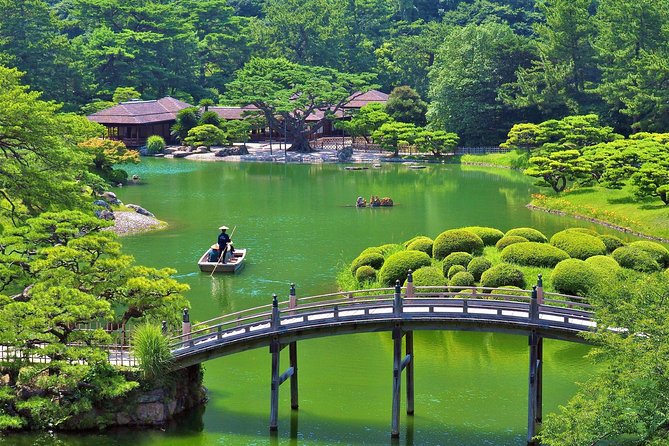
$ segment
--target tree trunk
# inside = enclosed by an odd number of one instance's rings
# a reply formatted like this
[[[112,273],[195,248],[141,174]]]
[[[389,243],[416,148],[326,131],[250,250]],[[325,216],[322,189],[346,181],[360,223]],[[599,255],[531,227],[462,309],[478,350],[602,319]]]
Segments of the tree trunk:
[[[302,133],[298,133],[293,135],[293,139],[292,144],[289,150],[300,153],[308,153],[313,151],[308,140]]]

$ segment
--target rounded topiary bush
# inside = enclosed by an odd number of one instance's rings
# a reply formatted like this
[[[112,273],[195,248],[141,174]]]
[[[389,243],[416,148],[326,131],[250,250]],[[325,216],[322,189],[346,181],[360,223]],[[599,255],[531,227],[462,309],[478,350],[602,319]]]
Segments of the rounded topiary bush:
[[[472,255],[466,252],[455,252],[450,254],[444,259],[443,264],[443,268],[444,274],[447,274],[452,265],[461,265],[465,268],[472,259],[474,259]]]
[[[504,233],[498,229],[489,227],[473,226],[469,227],[461,228],[461,229],[467,230],[479,236],[482,240],[485,246],[494,246],[504,235]]]
[[[378,274],[379,280],[382,284],[392,287],[397,279],[402,283],[405,281],[409,270],[416,271],[422,267],[431,265],[431,258],[425,253],[421,251],[411,250],[405,250],[390,255],[385,261]]]
[[[443,231],[434,241],[433,250],[433,257],[439,260],[443,259],[451,253],[456,252],[465,252],[475,254],[480,254],[483,250],[484,244],[479,236],[470,231],[459,229]]]
[[[611,253],[616,249],[620,247],[625,246],[625,242],[619,238],[614,236],[608,235],[599,235],[598,238],[603,242],[607,249],[607,253]]]
[[[375,269],[379,269],[384,263],[384,259],[383,255],[378,252],[370,251],[372,252],[363,253],[353,260],[351,264],[351,272],[354,274],[361,266],[365,265],[369,265]]]
[[[620,265],[618,263],[614,258],[610,256],[598,255],[589,258],[585,260],[586,263],[596,271],[597,271],[601,278],[613,275],[620,269]]]
[[[467,271],[472,274],[476,281],[480,280],[482,273],[491,267],[492,265],[491,261],[484,257],[476,257],[471,260],[467,266]]]
[[[495,246],[498,251],[501,251],[508,246],[517,243],[526,242],[530,241],[526,238],[521,236],[510,235],[512,236],[505,236],[498,241]]]
[[[452,287],[458,287],[473,286],[475,282],[473,275],[470,273],[465,271],[461,271],[453,275],[448,282],[448,285]]]
[[[359,255],[360,256],[370,253],[377,253],[383,255],[383,253],[379,247],[367,247],[369,248],[365,248]]]
[[[551,274],[551,282],[556,290],[561,293],[581,296],[585,296],[598,284],[600,276],[596,270],[591,265],[580,259],[567,259],[557,264]]]
[[[659,264],[664,267],[669,266],[669,251],[665,247],[658,243],[650,241],[645,240],[643,241],[637,241],[633,242],[628,245],[642,250],[646,252],[651,255],[654,259]]]
[[[662,269],[658,262],[647,252],[639,248],[631,246],[624,246],[616,249],[612,254],[613,258],[617,261],[620,266],[642,272],[654,272]]]
[[[368,282],[374,282],[377,277],[377,272],[372,266],[368,265],[363,265],[356,270],[355,275],[356,279],[359,283]]]
[[[569,228],[565,230],[568,231],[576,232],[580,233],[584,233],[592,236],[599,237],[599,234],[595,231],[591,229],[585,228],[575,227],[577,228]]]
[[[523,273],[514,265],[506,263],[500,263],[483,272],[481,276],[480,285],[483,287],[498,288],[496,287],[515,286],[524,289],[525,287],[525,281]]]
[[[442,273],[442,272],[438,267],[430,266],[420,268],[412,273],[413,281],[414,286],[447,286],[447,280]],[[406,280],[405,285],[406,287]]]
[[[597,237],[578,231],[568,230],[557,232],[550,240],[551,245],[555,246],[563,250],[573,258],[584,260],[595,255],[602,255],[606,254],[606,247],[603,241]]]
[[[466,267],[458,264],[456,265],[452,265],[448,270],[446,276],[447,274],[448,279],[450,279],[457,273],[466,271]]]
[[[520,236],[525,238],[529,241],[544,243],[548,241],[547,237],[539,231],[533,228],[522,227],[520,228],[515,228],[510,230],[505,233],[505,236]]]
[[[399,244],[386,244],[376,247],[381,253],[384,257],[388,257],[388,256],[400,251],[404,250],[403,246]]]
[[[496,294],[507,296],[514,296],[527,297],[528,293],[523,291],[523,289],[516,286],[507,286],[503,287],[499,287],[492,290],[491,293]]]
[[[433,241],[431,238],[423,236],[416,237],[408,242],[407,249],[412,250],[416,250],[424,252],[430,256],[432,256],[433,245]]]
[[[549,267],[553,267],[561,261],[571,257],[566,252],[554,246],[545,243],[531,242],[523,242],[507,246],[501,253],[501,259],[505,262],[529,266]]]

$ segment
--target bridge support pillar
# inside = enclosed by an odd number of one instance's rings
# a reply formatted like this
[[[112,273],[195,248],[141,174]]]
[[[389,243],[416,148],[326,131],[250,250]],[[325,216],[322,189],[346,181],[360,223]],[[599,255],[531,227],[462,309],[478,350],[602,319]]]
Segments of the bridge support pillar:
[[[297,342],[293,342],[289,344],[289,359],[290,367],[293,371],[293,372],[290,378],[291,405],[292,410],[297,410],[299,406],[298,399],[298,381],[297,352]]]
[[[407,371],[407,414],[413,415],[414,411],[414,396],[413,373],[413,332],[406,332],[406,355],[402,359],[402,339],[405,333],[398,325],[393,330],[392,334],[394,343],[393,356],[393,384],[392,407],[391,438],[399,438],[400,411],[401,397],[401,378],[402,372],[406,367]]]
[[[542,420],[542,388],[543,338],[534,331],[529,335],[529,345],[530,349],[529,360],[529,380],[528,403],[528,421],[527,446],[535,446],[539,443],[534,439],[537,433],[537,429]]]
[[[270,407],[270,423],[269,427],[270,431],[278,431],[278,412],[279,390],[280,385],[279,380],[280,351],[281,349],[277,339],[270,344],[270,352],[272,356],[271,365],[271,384]]]

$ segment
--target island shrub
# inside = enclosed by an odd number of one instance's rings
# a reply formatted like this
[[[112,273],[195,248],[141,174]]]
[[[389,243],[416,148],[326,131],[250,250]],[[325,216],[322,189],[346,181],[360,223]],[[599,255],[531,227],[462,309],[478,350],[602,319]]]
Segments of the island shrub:
[[[356,279],[359,283],[372,282],[376,281],[377,277],[377,270],[372,267],[373,266],[367,265],[362,265],[355,271],[355,275]]]
[[[585,260],[586,264],[593,268],[599,275],[601,279],[614,276],[617,271],[621,268],[617,261],[611,256],[598,255],[589,258]]]
[[[554,246],[545,243],[531,242],[523,242],[507,246],[501,253],[501,259],[505,262],[528,266],[549,267],[553,267],[561,261],[571,257],[566,252]]]
[[[383,285],[389,286],[393,286],[398,279],[402,284],[406,279],[409,270],[415,271],[422,267],[431,265],[431,258],[425,253],[421,251],[411,250],[405,250],[390,255],[385,261],[378,274],[379,280]]]
[[[501,251],[508,246],[517,243],[526,242],[530,241],[527,238],[520,236],[511,235],[511,236],[506,235],[500,239],[495,245],[497,250]]]
[[[474,286],[475,280],[472,274],[466,271],[460,271],[452,276],[447,284],[451,287],[461,287]]]
[[[364,265],[369,265],[375,269],[379,269],[383,265],[385,260],[383,255],[377,252],[368,252],[368,253],[360,255],[352,261],[351,266],[351,271],[354,275],[359,268]]]
[[[472,255],[466,252],[455,252],[450,254],[444,259],[443,264],[443,270],[445,275],[447,274],[450,268],[454,265],[461,265],[465,268],[472,259],[474,259]]]
[[[409,245],[406,245],[407,249],[412,250],[416,250],[424,252],[430,256],[432,256],[433,246],[433,241],[430,237],[421,236],[420,237],[416,237],[410,241]]]
[[[465,252],[475,254],[481,254],[483,250],[484,244],[479,236],[470,231],[459,229],[451,229],[443,232],[435,239],[433,247],[433,255],[435,259],[439,260],[443,259],[451,253],[456,252]]]
[[[476,257],[471,260],[467,266],[467,271],[472,274],[476,281],[479,281],[483,272],[490,268],[492,265],[491,261],[486,258],[481,256],[482,257]]]
[[[651,241],[645,240],[632,242],[628,245],[642,250],[646,252],[651,255],[655,261],[663,267],[669,266],[669,251],[665,247],[658,243]]]
[[[420,268],[412,273],[413,280],[414,286],[447,286],[447,280],[442,273],[441,269],[437,267],[433,266],[426,266]],[[406,287],[406,280],[404,284]]]
[[[525,280],[523,272],[514,265],[507,263],[499,263],[482,273],[480,283],[481,287],[497,288],[499,287],[514,286],[524,289],[525,287]]]
[[[616,249],[620,247],[625,246],[625,242],[621,239],[615,236],[609,235],[599,235],[598,238],[603,242],[606,247],[607,253],[612,253]]]
[[[553,235],[550,240],[550,244],[559,248],[566,252],[570,257],[583,260],[596,255],[602,255],[606,254],[606,246],[602,240],[597,237],[581,232],[570,230],[564,230]]]
[[[556,265],[551,274],[551,282],[556,290],[561,293],[579,296],[587,296],[590,291],[597,285],[601,276],[596,269],[584,261],[579,259],[566,259]]]
[[[155,154],[160,153],[164,150],[166,145],[164,140],[161,136],[157,135],[152,135],[148,137],[146,145],[147,153],[152,155]]]
[[[498,229],[489,227],[473,226],[469,227],[460,228],[466,230],[467,230],[479,236],[482,240],[485,246],[494,246],[504,235],[504,233]]]
[[[456,274],[460,272],[466,271],[466,267],[462,265],[456,264],[457,265],[452,265],[448,270],[446,276],[450,279]]]
[[[658,271],[662,269],[658,262],[647,252],[637,247],[629,246],[624,246],[619,248],[618,248],[612,253],[612,257],[616,260],[621,267],[627,268],[642,272],[648,273]]]
[[[162,383],[169,376],[169,372],[173,363],[173,358],[168,339],[162,332],[160,326],[147,323],[135,327],[132,338],[132,352],[134,357],[138,359],[141,371],[145,380],[155,383]]]
[[[520,236],[525,238],[529,241],[544,243],[548,241],[548,238],[544,234],[537,230],[533,228],[523,227],[515,228],[510,230],[505,233],[505,236]]]

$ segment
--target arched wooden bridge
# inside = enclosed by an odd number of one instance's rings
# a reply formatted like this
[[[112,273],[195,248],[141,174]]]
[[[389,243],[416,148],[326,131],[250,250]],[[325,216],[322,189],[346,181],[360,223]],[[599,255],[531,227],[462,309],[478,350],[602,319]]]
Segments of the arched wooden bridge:
[[[291,387],[291,408],[298,409],[297,341],[313,338],[352,333],[391,331],[394,343],[392,421],[391,436],[399,437],[401,373],[406,369],[407,413],[414,414],[413,360],[413,330],[459,330],[510,333],[529,336],[530,350],[527,443],[534,444],[537,426],[541,422],[543,337],[585,343],[580,333],[595,329],[591,307],[583,298],[553,293],[544,293],[540,275],[538,283],[532,291],[463,287],[414,287],[410,276],[406,287],[383,288],[332,293],[297,299],[293,284],[287,301],[279,302],[275,294],[272,304],[221,316],[192,326],[185,310],[183,335],[171,339],[176,369],[249,349],[269,346],[272,357],[272,373],[270,411],[270,430],[276,430],[278,425],[278,387],[290,377]],[[280,350],[289,346],[289,368],[281,375],[279,366]],[[404,357],[402,351],[402,338],[406,340]]]

